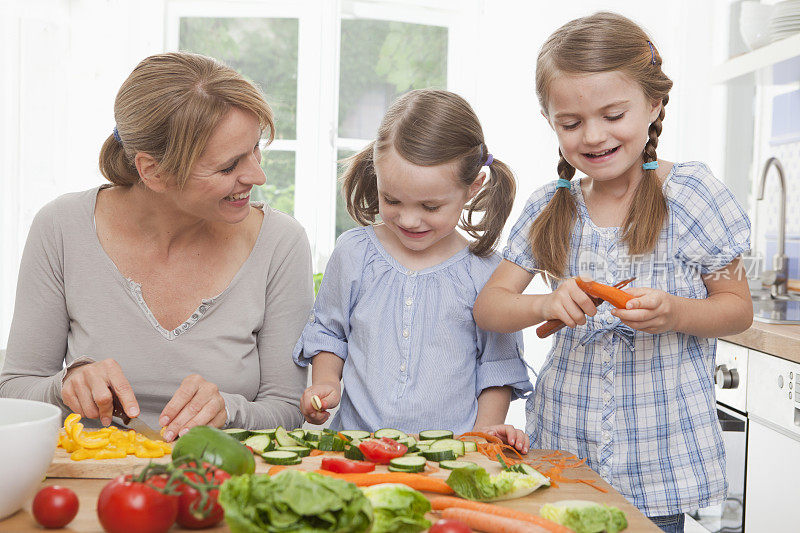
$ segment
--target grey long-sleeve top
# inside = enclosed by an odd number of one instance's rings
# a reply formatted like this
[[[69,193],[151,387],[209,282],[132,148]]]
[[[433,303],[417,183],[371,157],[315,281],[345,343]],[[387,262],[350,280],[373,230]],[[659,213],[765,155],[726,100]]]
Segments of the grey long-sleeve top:
[[[310,249],[304,229],[291,217],[265,206],[261,231],[248,258],[223,293],[203,301],[187,321],[170,332],[161,327],[147,307],[138,284],[124,277],[102,248],[94,228],[94,210],[99,187],[82,192],[66,194],[43,207],[33,221],[21,262],[14,313],[0,385],[0,397],[13,397],[44,401],[60,406],[65,416],[70,412],[61,399],[62,381],[67,369],[76,364],[112,358],[118,362],[134,390],[141,409],[141,418],[152,427],[158,428],[158,416],[185,377],[196,372],[219,387],[229,416],[226,426],[248,428],[295,427],[303,423],[298,401],[306,385],[306,370],[294,364],[291,351],[306,321],[313,302]]]

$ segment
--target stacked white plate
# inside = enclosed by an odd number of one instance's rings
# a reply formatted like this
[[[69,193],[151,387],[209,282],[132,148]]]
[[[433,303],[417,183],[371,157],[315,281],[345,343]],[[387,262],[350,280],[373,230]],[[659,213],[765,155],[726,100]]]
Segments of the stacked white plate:
[[[800,0],[785,0],[775,4],[769,22],[769,29],[770,41],[773,42],[783,39],[800,32]]]

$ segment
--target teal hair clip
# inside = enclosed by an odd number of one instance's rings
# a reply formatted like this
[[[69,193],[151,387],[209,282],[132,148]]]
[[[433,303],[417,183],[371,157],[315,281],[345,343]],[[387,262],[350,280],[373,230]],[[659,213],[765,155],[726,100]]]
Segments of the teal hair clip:
[[[651,161],[653,162],[649,162],[643,163],[642,168],[645,170],[654,170],[658,168],[658,162],[656,161]]]
[[[557,181],[556,188],[566,188],[570,189],[571,188],[571,184],[570,180],[559,178]]]

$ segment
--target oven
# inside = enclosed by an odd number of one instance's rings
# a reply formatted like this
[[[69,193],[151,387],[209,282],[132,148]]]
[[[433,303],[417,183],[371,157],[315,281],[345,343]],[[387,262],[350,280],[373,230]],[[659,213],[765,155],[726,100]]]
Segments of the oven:
[[[747,402],[748,348],[723,341],[718,341],[716,360],[715,385],[717,404],[717,413],[722,431],[726,455],[726,474],[729,486],[726,500],[722,504],[700,509],[690,515],[707,530],[713,532],[737,533],[744,531],[745,515],[746,471],[748,431]]]

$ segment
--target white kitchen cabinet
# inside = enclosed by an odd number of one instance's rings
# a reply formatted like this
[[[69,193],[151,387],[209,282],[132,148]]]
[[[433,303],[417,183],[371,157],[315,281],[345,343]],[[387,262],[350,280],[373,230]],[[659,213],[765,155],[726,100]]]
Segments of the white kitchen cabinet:
[[[797,400],[797,388],[800,383],[800,365],[789,361],[753,350],[749,350],[747,400],[749,424],[747,462],[745,532],[800,531],[796,516],[796,509],[800,500],[800,404]]]

